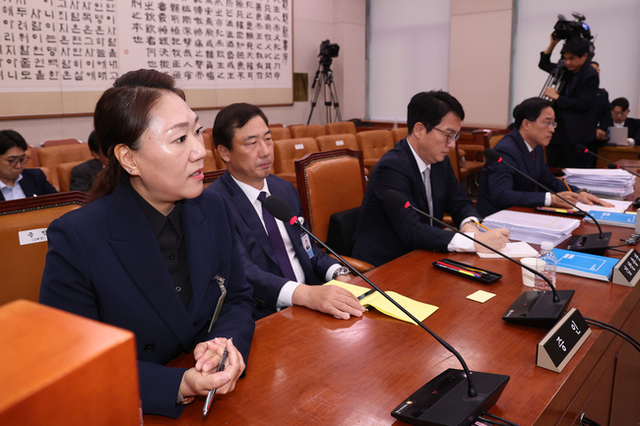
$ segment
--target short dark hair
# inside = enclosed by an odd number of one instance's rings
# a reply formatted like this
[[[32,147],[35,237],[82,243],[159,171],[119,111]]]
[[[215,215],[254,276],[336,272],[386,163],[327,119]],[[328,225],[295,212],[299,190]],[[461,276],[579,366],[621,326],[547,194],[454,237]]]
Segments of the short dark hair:
[[[615,107],[621,107],[622,111],[627,111],[629,108],[629,102],[626,98],[622,97],[621,97],[614,99],[611,103],[612,110]]]
[[[599,63],[596,61],[591,61],[591,64],[593,64],[599,67],[600,67]]]
[[[409,134],[412,134],[415,124],[419,122],[423,124],[429,132],[443,120],[441,119],[451,111],[462,120],[466,117],[462,106],[456,98],[444,91],[430,91],[428,92],[421,92],[413,96],[407,108],[407,124]]]
[[[532,122],[537,120],[543,110],[548,107],[552,107],[552,103],[549,101],[542,98],[534,97],[525,100],[514,108],[513,115],[515,120],[514,125],[515,128],[520,129],[522,123],[525,119]]]
[[[2,130],[0,133],[0,155],[4,155],[8,150],[14,147],[17,147],[27,152],[28,146],[24,138],[17,132],[13,130]]]
[[[590,49],[590,43],[588,39],[578,37],[574,37],[567,40],[564,45],[560,53],[562,54],[567,53],[572,54],[581,57],[585,54],[589,53]]]
[[[90,151],[97,153],[100,153],[100,147],[97,141],[97,139],[95,135],[95,131],[92,131],[89,136],[88,139],[88,144]]]
[[[128,182],[130,177],[120,164],[114,153],[114,148],[122,143],[133,151],[138,151],[141,146],[141,136],[150,124],[151,111],[162,95],[168,92],[174,93],[184,100],[185,96],[183,91],[175,87],[175,80],[167,74],[152,69],[141,69],[134,71],[130,71],[116,79],[112,87],[105,91],[97,103],[94,114],[94,125],[96,138],[101,152],[108,157],[108,163],[104,170],[97,177],[87,200],[91,201],[111,193],[122,182]]]
[[[246,103],[235,103],[229,105],[221,110],[216,116],[213,126],[212,134],[215,146],[222,145],[230,151],[233,149],[233,140],[236,130],[245,126],[254,117],[259,116],[263,119],[266,125],[268,125],[268,119],[259,107]]]

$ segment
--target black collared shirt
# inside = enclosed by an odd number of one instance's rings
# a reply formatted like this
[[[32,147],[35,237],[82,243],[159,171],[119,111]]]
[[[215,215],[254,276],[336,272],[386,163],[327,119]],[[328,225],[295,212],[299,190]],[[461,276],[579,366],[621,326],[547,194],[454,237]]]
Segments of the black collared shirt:
[[[181,201],[177,202],[169,215],[165,216],[157,210],[150,204],[132,188],[136,200],[151,227],[176,290],[184,306],[187,306],[193,297],[190,279],[187,252],[183,225],[181,215]]]

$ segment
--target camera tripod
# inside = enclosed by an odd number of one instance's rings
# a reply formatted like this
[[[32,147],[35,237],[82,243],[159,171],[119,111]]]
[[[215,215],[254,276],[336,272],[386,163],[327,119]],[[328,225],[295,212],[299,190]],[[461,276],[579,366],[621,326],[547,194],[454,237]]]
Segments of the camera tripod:
[[[326,110],[327,122],[332,123],[332,116],[331,107],[335,107],[335,121],[342,121],[337,94],[337,90],[335,87],[335,83],[332,70],[330,68],[331,60],[325,61],[321,60],[319,66],[314,78],[314,82],[311,88],[316,90],[312,102],[311,111],[308,118],[307,125],[309,124],[321,90],[323,91],[324,102]],[[330,93],[328,97],[327,91]]]

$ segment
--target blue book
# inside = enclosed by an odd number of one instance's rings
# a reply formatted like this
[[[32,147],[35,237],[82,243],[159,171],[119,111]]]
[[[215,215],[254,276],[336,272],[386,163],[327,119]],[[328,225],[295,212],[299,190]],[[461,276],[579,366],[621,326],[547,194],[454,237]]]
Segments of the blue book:
[[[635,228],[636,218],[637,214],[625,213],[611,212],[597,211],[589,211],[589,213],[601,224],[631,228]],[[593,223],[593,220],[587,216],[585,217],[585,221]]]
[[[612,258],[585,253],[574,251],[570,251],[556,248],[552,250],[558,259],[557,272],[604,281],[609,281],[614,267],[618,263],[619,259]]]

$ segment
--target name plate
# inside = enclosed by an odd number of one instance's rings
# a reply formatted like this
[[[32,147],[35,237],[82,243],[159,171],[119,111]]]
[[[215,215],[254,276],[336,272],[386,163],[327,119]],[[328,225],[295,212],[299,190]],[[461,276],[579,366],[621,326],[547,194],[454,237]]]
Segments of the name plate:
[[[572,308],[549,332],[537,345],[537,356],[536,365],[556,372],[560,373],[590,335],[591,331],[585,320],[577,309]]]
[[[616,284],[632,287],[635,287],[636,283],[640,280],[640,254],[636,249],[632,249],[613,267],[612,282]]]
[[[20,245],[25,245],[43,242],[47,242],[47,228],[39,228],[35,229],[21,231],[18,232],[19,240]]]

